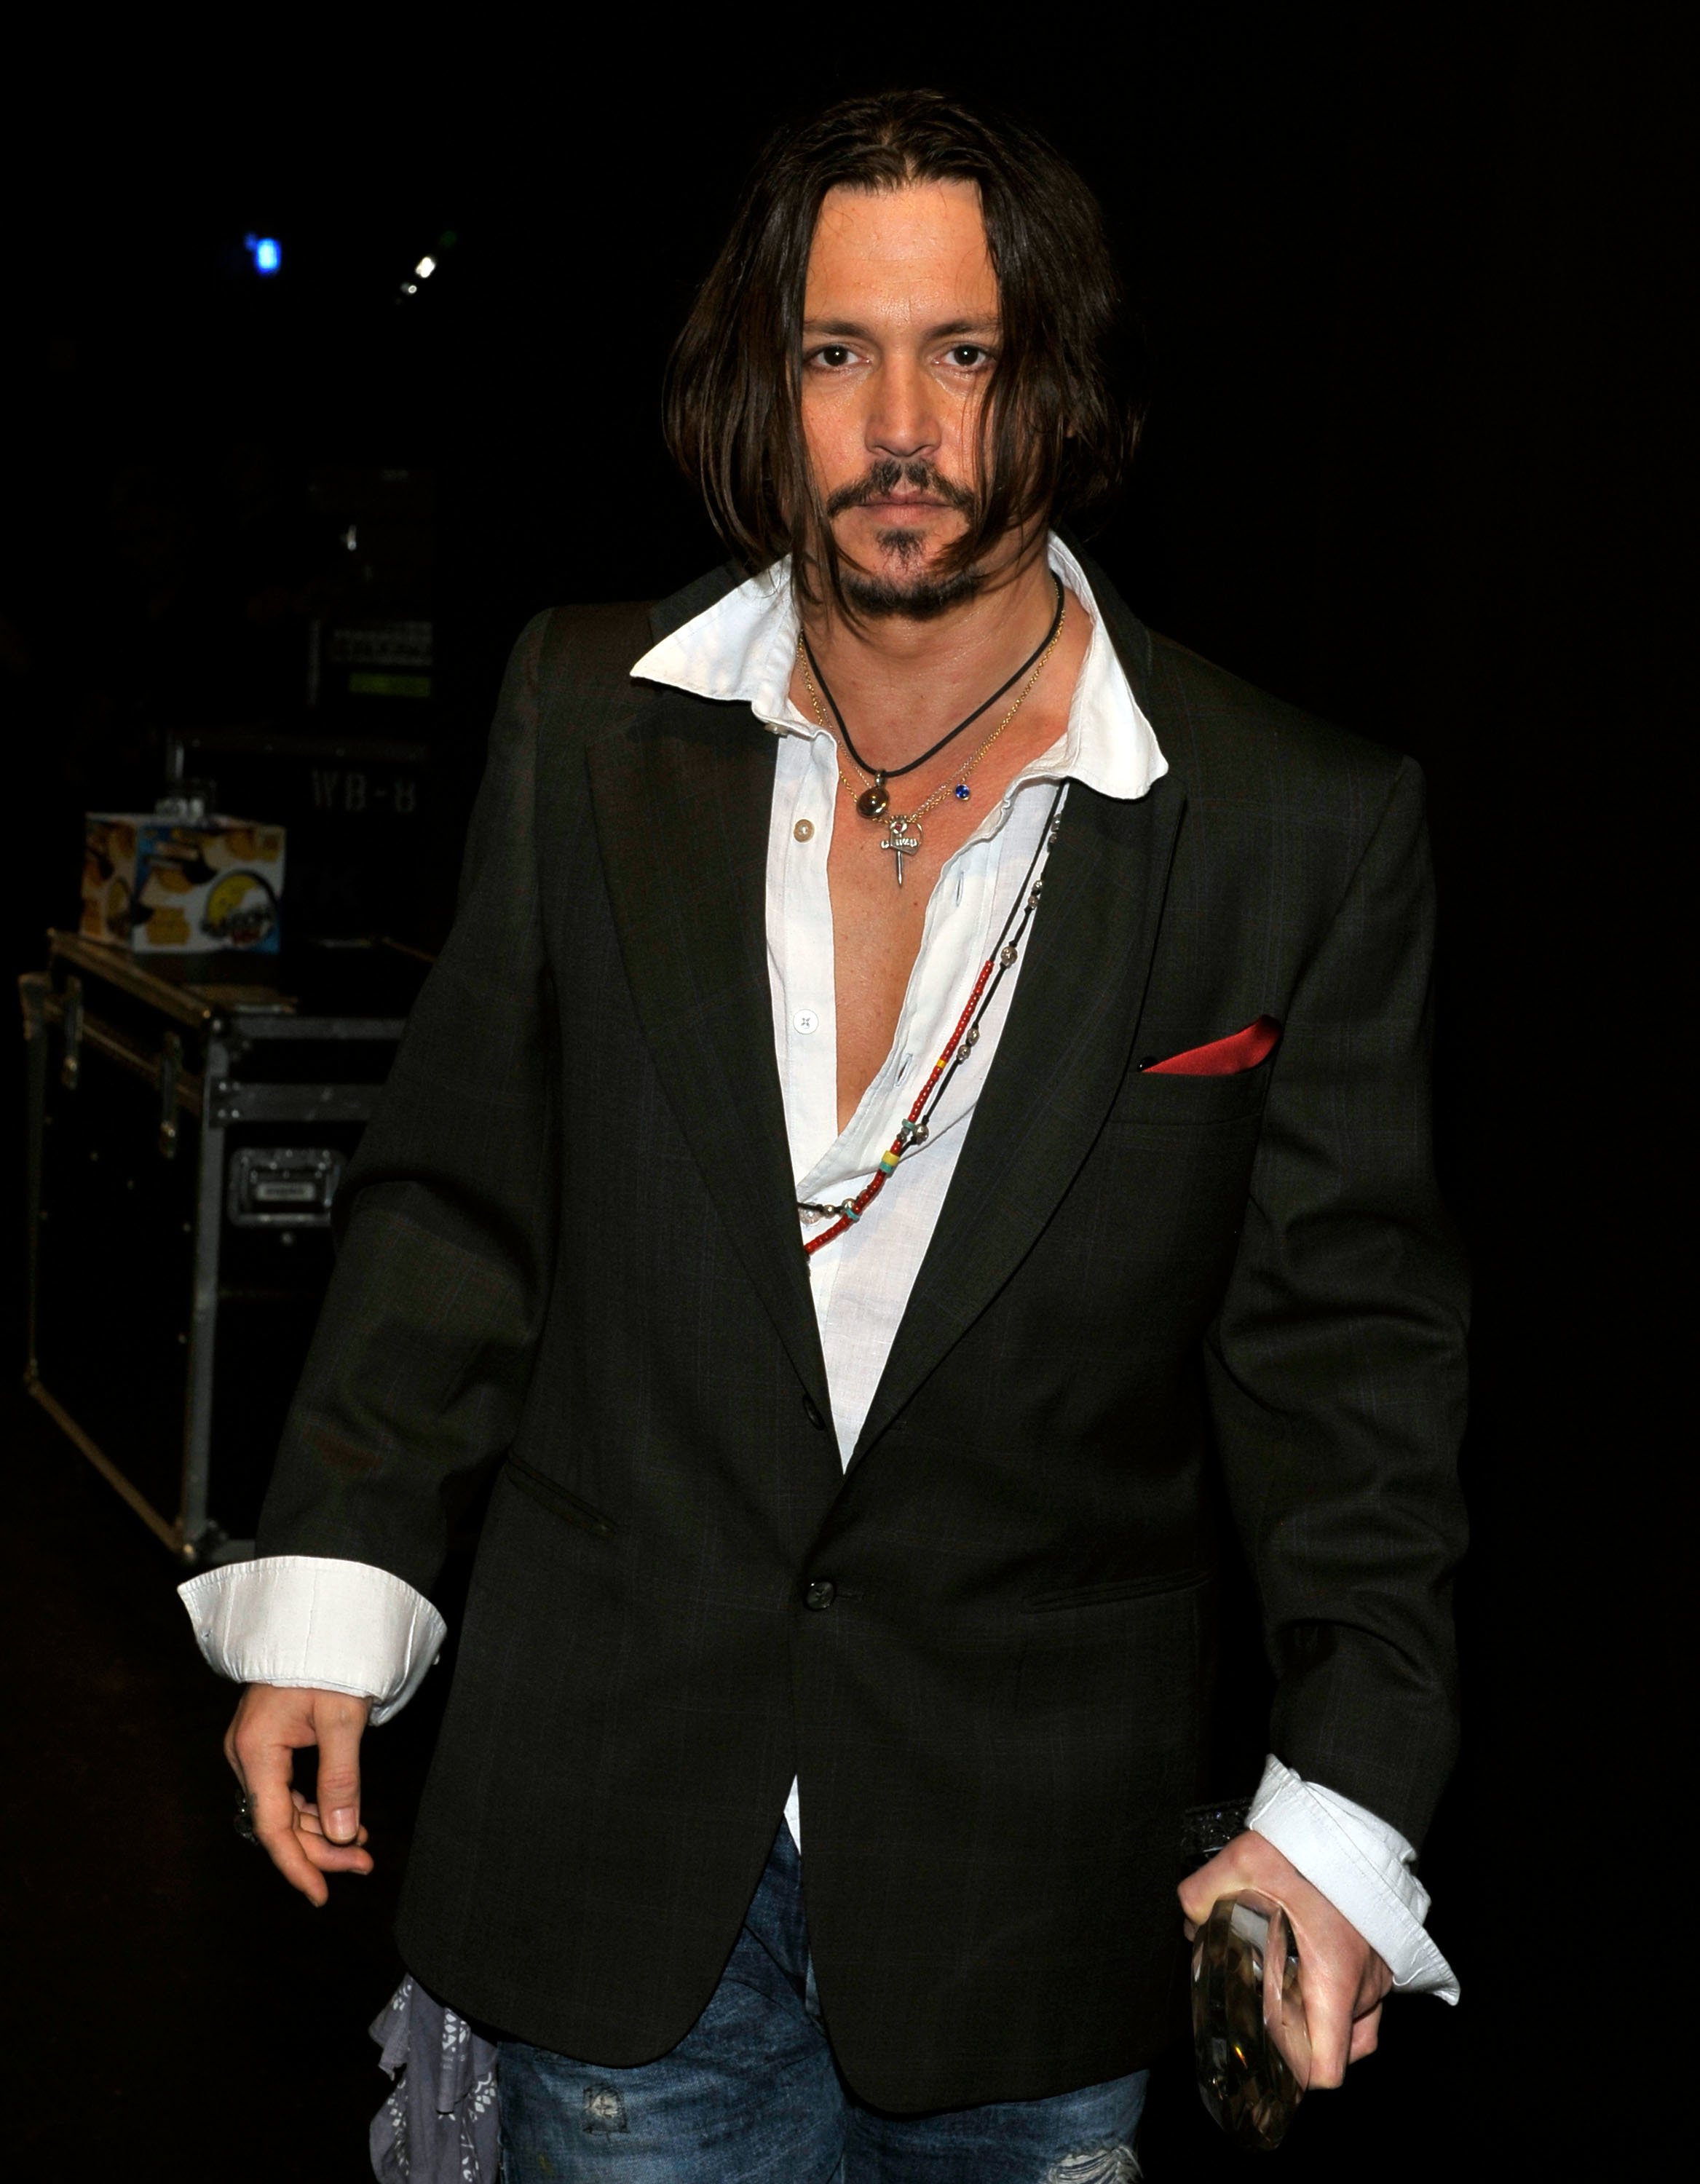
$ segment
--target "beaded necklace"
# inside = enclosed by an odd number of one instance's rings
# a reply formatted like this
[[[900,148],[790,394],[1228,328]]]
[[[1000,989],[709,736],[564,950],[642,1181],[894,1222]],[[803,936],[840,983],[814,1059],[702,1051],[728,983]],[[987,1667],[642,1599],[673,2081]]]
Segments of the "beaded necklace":
[[[856,800],[856,809],[867,819],[878,821],[890,805],[884,784],[916,771],[952,742],[1011,689],[1051,649],[1060,632],[1066,606],[1066,590],[1054,570],[1050,572],[1056,592],[1056,610],[1045,637],[1033,652],[994,694],[916,759],[902,766],[873,770],[873,780],[868,781],[868,769],[856,750],[841,711],[817,665],[805,633],[800,627],[799,646],[805,679],[819,718],[819,698],[810,678],[811,670],[832,707],[847,750],[865,784],[865,793]]]
[[[867,1185],[855,1196],[833,1205],[797,1201],[797,1211],[808,1221],[832,1216],[833,1224],[804,1246],[811,1256],[859,1222],[908,1150],[928,1141],[931,1117],[958,1070],[967,1061],[980,1038],[983,1022],[1006,972],[1017,961],[1020,944],[1040,901],[1044,881],[1038,876],[1057,833],[1068,783],[1059,785],[1032,861],[993,950],[982,967],[950,1037]]]
[[[1011,705],[973,754],[956,772],[954,792],[950,777],[906,814],[892,813],[880,848],[894,853],[894,869],[899,889],[902,888],[906,861],[921,851],[923,836],[917,822],[950,793],[964,803],[972,794],[966,778],[1001,736],[1033,690],[1061,638],[1067,614],[1067,591],[1054,570],[1051,574],[1057,594],[1055,616],[1041,644],[1000,688],[921,756],[902,766],[878,772],[870,782],[836,700],[821,673],[804,631],[798,629],[798,662],[817,722],[822,728],[828,727],[822,694],[832,707],[844,746],[865,788],[854,801],[856,812],[876,823],[889,811],[891,799],[886,783],[916,770],[951,742],[1026,675],[1029,677]],[[854,794],[840,765],[838,777],[846,791]]]

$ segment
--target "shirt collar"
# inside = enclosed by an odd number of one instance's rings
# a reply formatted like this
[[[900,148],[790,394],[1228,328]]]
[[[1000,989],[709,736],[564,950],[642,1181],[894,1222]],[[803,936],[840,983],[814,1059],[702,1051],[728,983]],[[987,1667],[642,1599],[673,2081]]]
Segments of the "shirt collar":
[[[661,640],[633,666],[631,676],[724,702],[744,702],[772,732],[817,738],[830,733],[800,716],[788,695],[796,649],[798,624],[787,559],[749,580]],[[1048,561],[1085,610],[1093,629],[1079,677],[1059,760],[1037,762],[1021,778],[1067,778],[1115,800],[1142,797],[1168,769],[1151,726],[1137,703],[1098,610],[1090,586],[1075,557],[1053,532],[1047,539]]]

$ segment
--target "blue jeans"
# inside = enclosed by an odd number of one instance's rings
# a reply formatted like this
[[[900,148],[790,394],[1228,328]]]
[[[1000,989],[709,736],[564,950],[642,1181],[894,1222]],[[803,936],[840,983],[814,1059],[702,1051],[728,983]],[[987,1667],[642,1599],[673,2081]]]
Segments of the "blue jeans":
[[[893,2117],[864,2107],[839,2076],[822,2021],[804,1923],[800,1856],[783,1825],[724,1975],[694,2027],[665,2058],[629,2070],[582,2063],[516,2041],[501,2043],[499,2066],[504,2184],[533,2184],[533,2180],[616,2180],[616,2184],[1128,2184],[1139,2175],[1133,2150],[1149,2074],[1144,2071],[1056,2097],[912,2116]]]

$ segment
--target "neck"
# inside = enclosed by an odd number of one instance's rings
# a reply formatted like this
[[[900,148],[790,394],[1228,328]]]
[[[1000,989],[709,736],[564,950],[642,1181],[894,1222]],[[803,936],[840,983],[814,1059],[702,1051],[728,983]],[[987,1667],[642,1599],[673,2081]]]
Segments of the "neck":
[[[893,615],[854,625],[826,610],[807,620],[808,638],[866,762],[879,769],[903,765],[981,703],[1041,642],[1056,611],[1056,593],[1043,545],[973,598],[934,619],[919,621]]]

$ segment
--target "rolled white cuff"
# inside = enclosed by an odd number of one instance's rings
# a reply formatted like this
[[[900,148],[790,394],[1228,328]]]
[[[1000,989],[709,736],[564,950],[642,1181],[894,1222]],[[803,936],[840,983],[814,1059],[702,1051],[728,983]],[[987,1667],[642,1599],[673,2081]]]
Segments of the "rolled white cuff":
[[[372,1699],[371,1724],[385,1722],[409,1702],[438,1655],[447,1635],[447,1624],[434,1607],[405,1581],[382,1568],[352,1560],[283,1555],[215,1567],[178,1587],[204,1658],[218,1672],[239,1682],[332,1690]]]
[[[1460,1999],[1457,1976],[1423,1928],[1430,1899],[1414,1875],[1415,1850],[1391,1825],[1340,1794],[1304,1780],[1270,1754],[1247,1820],[1247,1828],[1263,1836],[1344,1915],[1390,1967],[1396,1991],[1435,1993],[1450,2004]]]

